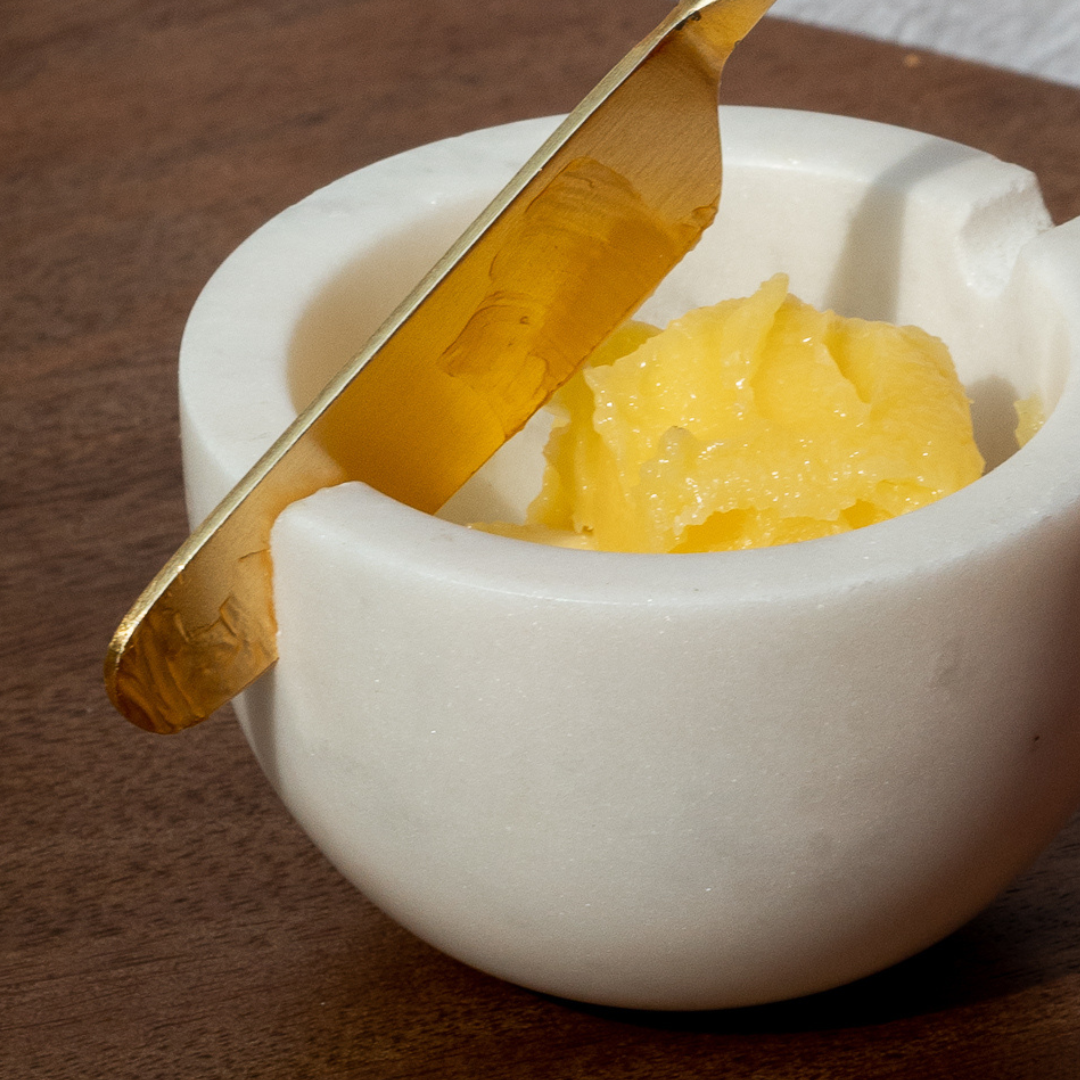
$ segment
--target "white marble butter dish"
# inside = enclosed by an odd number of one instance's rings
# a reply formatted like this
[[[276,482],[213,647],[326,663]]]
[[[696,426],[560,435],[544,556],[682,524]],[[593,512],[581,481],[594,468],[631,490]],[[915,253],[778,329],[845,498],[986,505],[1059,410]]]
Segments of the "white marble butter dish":
[[[469,964],[544,992],[610,1005],[676,1009],[745,1005],[818,991],[873,972],[938,940],[978,912],[1036,856],[1080,801],[1080,220],[1052,229],[1032,175],[977,151],[913,132],[834,116],[750,108],[723,108],[724,193],[717,223],[641,312],[654,321],[752,289],[781,269],[800,298],[844,313],[919,325],[948,342],[969,395],[989,473],[965,490],[905,517],[822,541],[736,553],[655,556],[559,550],[468,530],[458,521],[520,513],[538,485],[540,431],[526,429],[436,518],[414,511],[358,483],[328,489],[285,510],[272,536],[281,660],[237,705],[257,758],[291,812],[343,874],[414,933]],[[193,523],[209,512],[554,126],[538,119],[425,146],[342,178],[267,223],[226,261],[198,300],[183,338],[180,381],[186,482]],[[1049,418],[1030,444],[1015,453],[1013,400],[1039,393]]]

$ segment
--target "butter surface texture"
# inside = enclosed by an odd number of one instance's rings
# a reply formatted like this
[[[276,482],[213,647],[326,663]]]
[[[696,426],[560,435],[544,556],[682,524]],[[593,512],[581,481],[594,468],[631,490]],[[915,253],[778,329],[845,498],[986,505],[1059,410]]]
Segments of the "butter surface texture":
[[[916,328],[846,318],[817,310],[789,295],[785,274],[767,280],[753,296],[693,310],[661,331],[641,323],[629,323],[608,340],[550,403],[556,420],[545,454],[547,462],[542,491],[530,506],[526,525],[487,524],[480,528],[524,539],[599,550],[645,552],[697,552],[782,544],[840,533],[913,510],[961,488],[982,474],[984,462],[974,442],[968,401],[944,343]]]

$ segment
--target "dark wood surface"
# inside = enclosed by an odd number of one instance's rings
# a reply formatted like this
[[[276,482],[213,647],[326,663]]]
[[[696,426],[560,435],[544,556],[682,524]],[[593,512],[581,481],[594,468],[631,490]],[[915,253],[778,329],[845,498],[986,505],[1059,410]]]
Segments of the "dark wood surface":
[[[1080,820],[1075,820],[1024,879],[971,924],[924,955],[852,987],[796,1002],[721,1014],[647,1015],[575,1006],[503,984],[439,955],[384,918],[330,868],[278,805],[227,714],[173,739],[141,734],[111,712],[100,685],[100,662],[113,625],[184,534],[177,436],[174,363],[185,314],[211,271],[250,230],[315,187],[382,156],[469,128],[568,109],[668,7],[663,0],[0,0],[0,1077],[86,1080],[260,1078],[688,1078],[1076,1080],[1080,1073]],[[737,53],[724,87],[725,100],[850,113],[922,128],[985,148],[1036,170],[1058,221],[1080,214],[1080,92],[922,53],[777,21],[763,25]]]

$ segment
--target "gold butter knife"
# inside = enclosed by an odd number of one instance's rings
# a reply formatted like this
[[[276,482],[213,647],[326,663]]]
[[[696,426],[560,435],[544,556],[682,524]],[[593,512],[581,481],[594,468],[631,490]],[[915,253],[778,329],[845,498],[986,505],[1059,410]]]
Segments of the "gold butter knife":
[[[272,524],[283,507],[326,486],[357,479],[417,509],[435,512],[567,380],[587,355],[636,310],[695,243],[717,213],[721,176],[717,102],[720,74],[735,45],[752,29],[774,0],[684,0],[582,102],[371,339],[249,472],[153,580],[117,629],[105,660],[105,685],[116,708],[136,725],[161,734],[179,731],[206,718],[263,673],[277,658],[269,541]]]

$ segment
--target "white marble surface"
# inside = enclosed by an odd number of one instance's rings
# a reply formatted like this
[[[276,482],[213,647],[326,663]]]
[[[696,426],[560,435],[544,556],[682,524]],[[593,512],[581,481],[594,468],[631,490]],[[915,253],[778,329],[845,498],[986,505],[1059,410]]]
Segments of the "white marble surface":
[[[1080,85],[1080,0],[779,0],[772,12],[779,16],[858,33],[983,62],[1074,85]]]
[[[725,109],[725,196],[716,225],[648,302],[647,319],[743,292],[783,268],[800,296],[819,305],[920,323],[949,340],[984,431],[1010,432],[1013,400],[1036,389],[1054,414],[1030,443],[965,490],[908,516],[819,542],[711,555],[660,556],[566,551],[484,534],[420,513],[355,482],[327,489],[284,510],[272,534],[280,657],[275,669],[238,699],[238,711],[259,760],[287,806],[331,861],[373,901],[422,938],[480,969],[549,993],[613,1005],[674,1009],[745,1005],[820,990],[874,971],[944,936],[990,901],[1054,834],[1080,799],[1076,656],[1080,648],[1080,482],[1075,465],[1080,424],[1080,221],[1050,229],[1030,173],[934,137],[845,118],[759,109]],[[296,410],[293,369],[326,362],[336,342],[380,319],[437,254],[549,131],[552,121],[531,121],[419,148],[341,179],[275,218],[242,246],[213,277],[187,323],[180,363],[186,485],[196,519],[234,483]],[[512,470],[490,479],[494,499],[520,506],[533,492],[502,484]],[[316,311],[320,334],[300,332]],[[499,453],[529,452],[516,438]]]

